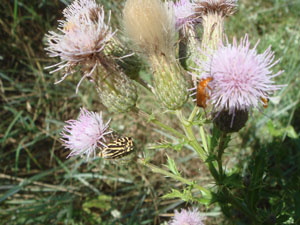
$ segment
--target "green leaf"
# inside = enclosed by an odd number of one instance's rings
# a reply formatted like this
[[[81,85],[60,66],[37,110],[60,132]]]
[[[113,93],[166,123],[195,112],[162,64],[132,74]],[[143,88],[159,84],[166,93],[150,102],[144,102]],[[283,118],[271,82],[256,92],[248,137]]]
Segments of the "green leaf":
[[[183,192],[181,192],[175,189],[172,189],[172,192],[167,194],[161,197],[164,199],[169,199],[178,198],[182,199],[182,200],[187,202],[192,201],[194,201],[194,198],[193,198],[191,190],[187,189],[184,189]]]
[[[184,140],[183,142],[181,142],[177,144],[172,145],[172,148],[177,151],[180,151],[183,147],[186,143],[187,144]]]
[[[241,176],[237,173],[233,173],[233,174],[226,176],[223,181],[225,186],[230,187],[238,188],[242,188],[243,186],[242,180]]]
[[[166,149],[171,148],[171,144],[169,143],[165,144],[155,145],[147,146],[147,149],[151,150],[162,149]]]
[[[101,216],[101,212],[103,212],[108,211],[111,207],[111,203],[112,197],[107,195],[101,195],[96,198],[97,199],[92,199],[84,202],[82,206],[83,210],[93,218],[90,219],[92,219],[98,223],[99,223],[102,221]]]
[[[221,137],[221,131],[217,128],[214,126],[212,131],[212,135],[211,140],[208,147],[209,147],[210,150],[213,154],[214,149],[218,146],[219,142],[219,138]]]
[[[82,207],[84,211],[90,211],[91,208],[96,208],[101,210],[102,211],[106,211],[110,209],[111,207],[111,203],[112,197],[107,195],[101,195],[96,198],[97,199],[92,199],[84,202]]]
[[[286,132],[287,132],[287,136],[293,139],[295,139],[299,138],[299,137],[295,130],[293,126],[289,125],[289,126],[285,128]]]
[[[286,215],[281,215],[280,217],[276,218],[276,220],[277,224],[281,224],[285,222],[290,219],[290,216]]]
[[[272,136],[276,137],[280,137],[286,134],[287,134],[287,136],[291,138],[296,139],[298,138],[298,135],[295,130],[293,126],[290,125],[284,128],[279,128],[275,127],[272,121],[269,121],[267,125],[269,132]]]
[[[217,182],[219,178],[219,176],[218,171],[216,169],[214,164],[212,163],[214,162],[210,162],[208,163],[209,167],[209,170],[211,174],[215,179]]]
[[[152,149],[173,149],[177,151],[180,151],[187,142],[183,141],[181,142],[180,142],[176,144],[169,143],[154,145],[153,145],[146,147],[151,150]]]
[[[174,174],[180,176],[181,176],[181,175],[178,170],[176,166],[176,164],[174,160],[167,155],[168,159],[168,164],[167,166],[170,171]]]
[[[196,198],[196,201],[202,204],[206,205],[210,205],[211,203],[211,199],[203,198]]]
[[[150,114],[147,120],[147,123],[149,123],[155,120],[156,120],[155,116],[152,112],[151,116]]]

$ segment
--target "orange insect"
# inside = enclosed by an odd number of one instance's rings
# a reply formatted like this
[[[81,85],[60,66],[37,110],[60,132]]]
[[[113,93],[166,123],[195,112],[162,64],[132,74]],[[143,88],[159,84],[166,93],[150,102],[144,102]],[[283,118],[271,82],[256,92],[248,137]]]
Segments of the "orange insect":
[[[214,79],[212,77],[208,77],[208,78],[202,80],[198,82],[197,89],[196,98],[196,102],[198,107],[206,108],[207,104],[206,105],[206,101],[209,97],[209,96],[206,90],[206,87],[210,89],[211,88],[207,85]]]
[[[269,99],[267,98],[260,97],[260,98],[263,103],[263,107],[265,108],[269,107],[268,106]]]

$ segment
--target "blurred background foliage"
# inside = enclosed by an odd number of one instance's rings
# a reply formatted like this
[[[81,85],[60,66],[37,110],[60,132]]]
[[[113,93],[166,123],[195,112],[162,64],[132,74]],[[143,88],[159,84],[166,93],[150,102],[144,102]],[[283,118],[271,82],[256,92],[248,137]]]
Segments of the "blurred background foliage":
[[[173,188],[183,188],[184,186],[135,164],[114,163],[99,159],[93,161],[88,164],[80,159],[66,159],[68,152],[62,147],[59,134],[63,126],[63,121],[77,117],[80,106],[95,111],[104,111],[105,119],[110,117],[100,101],[92,85],[84,81],[76,96],[75,89],[81,75],[76,74],[58,85],[53,85],[62,74],[56,73],[51,75],[44,67],[55,63],[58,59],[51,59],[45,54],[44,35],[50,30],[56,29],[58,19],[62,19],[62,11],[70,1],[63,0],[35,0],[31,1],[19,0],[3,0],[0,5],[0,99],[1,103],[0,119],[0,224],[124,224],[128,225],[153,224],[160,224],[169,219],[174,209],[191,206],[180,200],[168,200],[159,198]],[[246,32],[253,44],[260,39],[259,51],[261,52],[270,45],[281,60],[276,69],[286,71],[276,79],[277,84],[287,84],[270,99],[269,107],[262,112],[254,111],[246,126],[240,133],[235,135],[225,156],[227,171],[240,171],[243,175],[243,189],[250,193],[244,198],[268,216],[267,224],[279,224],[283,220],[287,224],[300,224],[300,142],[299,138],[300,128],[300,25],[300,0],[240,0],[237,13],[227,21],[226,30],[229,40],[234,36],[243,37]],[[140,118],[130,114],[123,115],[113,115],[112,128],[122,134],[136,138],[138,154],[147,154],[156,165],[166,164],[166,153],[174,158],[181,172],[185,177],[197,180],[204,185],[209,184],[212,180],[193,152],[187,149],[180,151],[150,148],[151,144],[164,143],[167,135]],[[100,0],[105,8],[112,10],[112,24],[122,32],[120,18],[124,0]],[[238,224],[228,220],[220,213],[220,208],[215,205],[209,208],[202,208],[203,214],[208,217],[208,224]],[[141,89],[138,104],[155,113],[160,113],[159,106],[152,95]],[[176,128],[173,118],[165,117],[164,121]],[[251,177],[256,176],[260,186],[249,182]],[[141,75],[145,80],[149,79],[149,73],[142,71]],[[260,193],[261,199],[257,199],[256,193]],[[275,217],[280,211],[280,218]]]

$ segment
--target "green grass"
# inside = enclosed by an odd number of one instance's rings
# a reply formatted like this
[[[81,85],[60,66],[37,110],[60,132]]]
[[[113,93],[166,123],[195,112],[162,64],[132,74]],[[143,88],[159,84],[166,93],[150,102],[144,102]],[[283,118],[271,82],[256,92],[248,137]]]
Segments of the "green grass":
[[[67,1],[40,1],[10,0],[0,4],[0,99],[1,103],[0,119],[0,166],[0,224],[126,224],[130,225],[151,224],[159,224],[168,219],[168,213],[172,213],[175,208],[189,206],[178,200],[164,200],[160,197],[178,184],[139,165],[119,165],[98,159],[88,164],[79,159],[66,159],[68,152],[61,146],[60,133],[64,121],[77,116],[79,108],[83,106],[91,110],[104,111],[104,115],[107,120],[109,116],[90,83],[84,81],[77,96],[75,92],[76,85],[80,78],[78,73],[58,85],[53,85],[61,76],[58,72],[52,75],[43,68],[57,62],[46,55],[44,49],[44,34],[57,26],[57,20],[62,18],[62,11]],[[276,93],[277,98],[272,99],[269,108],[263,113],[255,112],[232,148],[234,156],[230,155],[233,165],[248,163],[249,152],[259,149],[277,152],[270,156],[277,166],[271,167],[274,174],[283,175],[287,191],[294,194],[295,200],[290,204],[299,203],[299,193],[294,192],[298,185],[300,140],[290,136],[300,132],[300,96],[299,92],[300,74],[300,29],[298,24],[300,19],[300,2],[296,0],[266,0],[253,1],[241,0],[238,11],[234,16],[228,19],[226,30],[230,39],[234,36],[240,38],[247,32],[253,45],[260,38],[259,52],[270,46],[282,60],[276,69],[286,71],[276,79],[278,83],[288,85]],[[155,131],[152,126],[141,119],[130,115],[114,115],[113,129],[129,136],[136,136],[138,152],[152,155],[153,162],[158,165],[166,163],[165,150],[146,150],[148,146],[164,140],[164,135]],[[180,152],[166,151],[178,162],[178,166],[185,176],[206,182],[210,180],[206,172],[199,173],[199,164],[193,153],[186,149]],[[112,9],[113,23],[117,27],[123,1],[102,1],[107,9]],[[209,224],[221,224],[218,208],[213,207],[208,211],[215,210]],[[154,101],[153,97],[144,93],[140,98],[139,103]],[[152,108],[151,104],[143,104],[144,107]],[[288,193],[284,193],[284,197],[290,200]],[[281,129],[280,134],[272,132]],[[168,118],[168,123],[172,125],[172,120]],[[121,215],[114,217],[116,211]]]

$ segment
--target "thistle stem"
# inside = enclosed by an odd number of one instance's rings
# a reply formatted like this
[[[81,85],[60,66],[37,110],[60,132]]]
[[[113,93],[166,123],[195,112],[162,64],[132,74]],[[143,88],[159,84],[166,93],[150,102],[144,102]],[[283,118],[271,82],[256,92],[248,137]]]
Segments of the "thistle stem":
[[[225,146],[225,142],[227,134],[223,132],[220,138],[218,150],[217,160],[219,172],[219,176],[222,177],[223,175],[222,158],[223,152],[224,154]]]
[[[200,129],[200,133],[203,145],[204,150],[208,153],[209,151],[206,138],[205,132],[203,126],[199,126],[201,127],[198,129]]]
[[[181,110],[177,110],[176,113],[177,117],[178,117],[182,124],[186,135],[190,144],[195,150],[198,154],[202,161],[205,161],[206,159],[205,151],[204,150],[198,142],[194,134],[192,127],[192,122],[198,110],[197,108],[194,108],[188,120],[185,119],[183,115]]]
[[[189,117],[188,121],[191,122],[193,121],[199,110],[200,109],[196,106],[194,106],[194,108]]]

